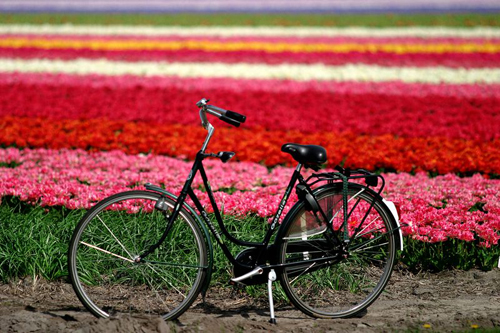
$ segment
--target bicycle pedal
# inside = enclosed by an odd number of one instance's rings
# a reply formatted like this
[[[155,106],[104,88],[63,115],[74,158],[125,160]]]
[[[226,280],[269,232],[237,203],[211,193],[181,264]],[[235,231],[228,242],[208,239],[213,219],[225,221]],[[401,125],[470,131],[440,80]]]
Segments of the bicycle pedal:
[[[245,283],[231,280],[229,280],[228,284],[234,287],[235,288],[242,289],[246,287],[247,285]]]

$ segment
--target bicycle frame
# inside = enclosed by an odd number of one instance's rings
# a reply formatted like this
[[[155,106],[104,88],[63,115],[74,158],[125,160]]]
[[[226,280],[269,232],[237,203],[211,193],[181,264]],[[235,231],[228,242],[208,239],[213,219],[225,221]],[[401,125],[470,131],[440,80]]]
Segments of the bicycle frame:
[[[254,268],[238,262],[229,250],[219,232],[214,226],[207,213],[194,192],[191,186],[196,175],[199,172],[201,176],[218,224],[223,235],[231,242],[241,246],[254,247],[260,249],[258,257],[262,255],[269,245],[272,235],[276,229],[279,220],[288,201],[291,192],[295,185],[298,179],[302,179],[300,172],[302,165],[299,163],[292,176],[279,205],[270,227],[266,233],[262,242],[250,242],[241,240],[236,238],[229,232],[225,226],[219,209],[210,186],[203,163],[204,158],[214,157],[214,154],[205,154],[202,149],[196,156],[194,163],[178,198],[173,211],[169,218],[166,230],[158,242],[138,257],[142,260],[149,254],[158,248],[165,239],[186,200],[187,196],[190,197],[203,220],[211,232],[227,258],[233,265],[248,268]]]

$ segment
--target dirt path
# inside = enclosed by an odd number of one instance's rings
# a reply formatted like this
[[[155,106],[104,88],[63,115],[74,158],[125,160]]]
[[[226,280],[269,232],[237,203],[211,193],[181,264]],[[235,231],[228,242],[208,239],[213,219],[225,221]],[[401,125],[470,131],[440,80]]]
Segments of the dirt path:
[[[361,318],[356,318],[337,320],[316,320],[305,316],[290,306],[282,305],[276,311],[278,325],[268,324],[268,310],[265,298],[256,300],[241,296],[230,287],[224,289],[224,295],[210,290],[205,305],[199,303],[195,305],[175,322],[165,322],[159,319],[130,319],[112,320],[96,319],[82,307],[68,284],[27,280],[8,285],[0,285],[0,332],[175,332],[195,332],[202,331],[217,332],[270,331],[295,332],[349,331],[375,332],[414,329],[438,331],[454,331],[469,330],[473,328],[494,329],[500,331],[500,269],[487,272],[473,270],[465,272],[451,271],[434,274],[411,275],[398,272],[394,274],[386,293],[377,300]]]

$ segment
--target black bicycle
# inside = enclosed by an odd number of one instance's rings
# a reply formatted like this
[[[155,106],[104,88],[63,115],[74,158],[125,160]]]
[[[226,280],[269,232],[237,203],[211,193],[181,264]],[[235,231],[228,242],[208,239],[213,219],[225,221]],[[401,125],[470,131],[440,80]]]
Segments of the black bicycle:
[[[275,322],[272,288],[272,282],[278,279],[289,300],[300,310],[313,317],[336,318],[353,316],[367,308],[384,290],[393,269],[397,250],[403,247],[401,232],[395,205],[381,197],[385,182],[382,176],[363,170],[350,170],[337,167],[335,173],[314,173],[305,180],[301,173],[303,167],[317,171],[328,160],[325,148],[316,145],[284,144],[280,150],[291,155],[298,163],[262,243],[238,240],[226,229],[208,181],[203,162],[207,158],[217,158],[226,163],[234,156],[234,152],[205,153],[214,129],[207,119],[207,113],[237,127],[247,119],[243,115],[208,104],[208,100],[203,99],[197,103],[202,126],[209,131],[178,197],[155,185],[145,184],[147,191],[137,190],[119,193],[101,201],[86,213],[74,231],[69,248],[69,273],[74,290],[84,306],[96,316],[105,317],[127,314],[147,314],[160,315],[165,319],[173,319],[185,312],[201,292],[204,298],[210,282],[213,263],[213,249],[209,231],[233,266],[234,278],[230,281],[248,285],[268,283],[271,322]],[[191,187],[194,177],[198,172],[201,176],[220,231],[217,230]],[[297,192],[298,200],[279,224],[280,217],[293,189]],[[231,253],[225,244],[226,240],[248,248],[235,256]],[[189,196],[195,207],[185,202]]]

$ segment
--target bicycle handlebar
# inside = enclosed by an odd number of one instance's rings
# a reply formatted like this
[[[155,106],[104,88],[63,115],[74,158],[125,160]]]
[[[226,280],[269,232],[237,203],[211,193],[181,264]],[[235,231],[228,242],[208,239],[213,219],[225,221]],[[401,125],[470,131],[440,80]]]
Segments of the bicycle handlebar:
[[[196,104],[200,109],[200,117],[203,125],[205,128],[205,125],[208,121],[205,114],[207,112],[217,117],[221,120],[227,123],[236,127],[239,127],[242,122],[243,124],[246,120],[246,116],[235,112],[230,110],[226,110],[222,108],[213,105],[209,105],[206,103],[210,100],[203,98]]]
[[[236,127],[239,127],[241,123],[231,118],[226,116],[227,115],[221,115],[219,119],[227,123]]]
[[[246,120],[246,116],[235,112],[233,111],[227,110],[226,115],[227,116],[241,123],[244,123]]]

